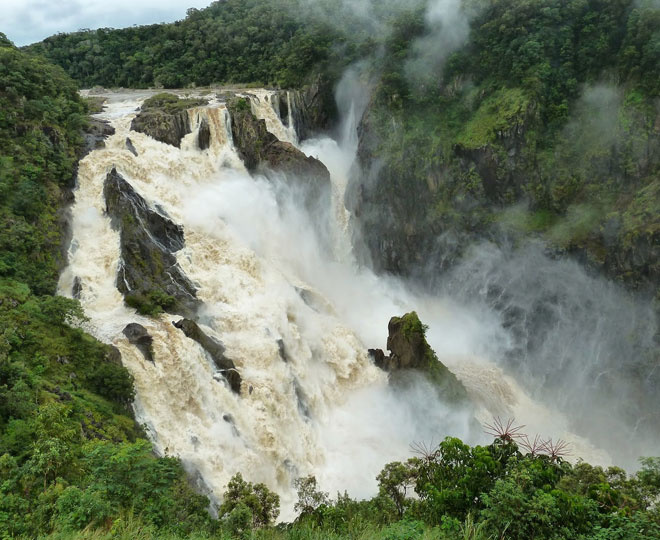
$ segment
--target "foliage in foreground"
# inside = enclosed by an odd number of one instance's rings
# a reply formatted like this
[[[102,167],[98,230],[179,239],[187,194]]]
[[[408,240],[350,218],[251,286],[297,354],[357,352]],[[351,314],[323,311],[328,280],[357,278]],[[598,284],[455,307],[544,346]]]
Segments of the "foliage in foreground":
[[[90,516],[81,517],[81,500],[62,495],[65,502],[57,502],[68,520],[56,524],[59,530],[48,538],[164,538],[302,540],[311,539],[454,540],[473,539],[549,540],[572,539],[580,540],[657,539],[660,534],[660,513],[656,505],[660,495],[660,458],[645,459],[639,472],[631,476],[615,466],[605,469],[581,462],[573,466],[552,452],[539,453],[534,449],[526,454],[506,432],[488,446],[470,446],[454,438],[447,438],[440,445],[406,461],[387,464],[378,477],[379,492],[372,500],[356,501],[343,493],[330,502],[327,494],[319,491],[313,476],[297,480],[299,517],[294,523],[271,525],[278,513],[279,499],[265,485],[246,482],[239,473],[229,482],[218,521],[191,520],[190,508],[182,509],[156,503],[153,507],[135,496],[134,512],[125,512],[101,526]],[[110,475],[118,490],[136,490],[142,496],[156,479],[143,476],[132,480],[124,487],[126,469],[121,467]],[[153,517],[176,511],[184,521],[160,520]],[[83,533],[71,532],[86,525]],[[108,473],[100,470],[101,476],[108,477]],[[161,486],[168,481],[160,478]],[[70,500],[76,503],[66,507]]]
[[[615,466],[605,469],[581,462],[572,466],[554,453],[522,452],[513,438],[505,433],[488,446],[469,446],[454,438],[447,438],[440,445],[406,461],[387,464],[378,477],[379,492],[372,500],[356,501],[343,493],[330,502],[327,494],[319,491],[313,476],[297,480],[299,517],[294,523],[271,525],[278,514],[279,498],[264,485],[247,483],[239,473],[229,482],[217,521],[205,520],[201,512],[191,512],[194,501],[177,508],[184,502],[149,495],[176,479],[176,475],[162,459],[146,466],[138,448],[117,458],[109,447],[98,446],[89,454],[95,480],[85,492],[71,488],[60,492],[55,504],[57,520],[52,525],[57,529],[48,538],[160,538],[273,539],[323,539],[444,540],[480,539],[543,540],[574,539],[578,540],[657,539],[660,534],[660,514],[657,505],[660,495],[660,458],[644,459],[640,471],[631,476]],[[132,502],[132,509],[111,517],[102,501],[109,496]],[[196,502],[201,510],[201,498]]]

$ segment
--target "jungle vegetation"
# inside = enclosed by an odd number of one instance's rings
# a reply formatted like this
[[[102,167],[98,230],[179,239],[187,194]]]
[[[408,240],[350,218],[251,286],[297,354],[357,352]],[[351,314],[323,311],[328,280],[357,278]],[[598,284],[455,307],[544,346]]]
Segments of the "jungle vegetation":
[[[92,538],[435,539],[655,539],[660,537],[660,459],[647,457],[632,476],[615,467],[605,469],[580,462],[572,466],[557,452],[499,432],[490,445],[471,447],[452,437],[404,462],[387,464],[378,477],[379,493],[367,502],[319,491],[313,478],[299,479],[298,520],[274,526],[280,502],[271,489],[234,476],[214,519],[207,510],[210,501],[193,491],[177,458],[155,456],[129,408],[134,395],[132,380],[113,350],[79,329],[85,318],[78,302],[54,295],[67,241],[64,214],[70,199],[88,111],[77,87],[179,87],[217,83],[246,83],[299,87],[318,75],[333,84],[347,65],[367,57],[374,90],[367,118],[375,137],[369,152],[386,161],[383,198],[417,191],[425,202],[416,226],[435,234],[450,227],[483,231],[495,226],[523,235],[540,235],[561,250],[584,250],[594,262],[634,286],[657,279],[658,262],[651,252],[637,268],[617,262],[658,244],[659,167],[660,9],[650,0],[473,0],[467,3],[471,33],[439,64],[421,73],[414,69],[415,43],[428,34],[423,2],[379,4],[368,26],[330,0],[318,2],[318,12],[307,14],[299,0],[222,0],[203,10],[189,10],[186,20],[171,24],[60,34],[20,51],[0,33],[0,538]]]

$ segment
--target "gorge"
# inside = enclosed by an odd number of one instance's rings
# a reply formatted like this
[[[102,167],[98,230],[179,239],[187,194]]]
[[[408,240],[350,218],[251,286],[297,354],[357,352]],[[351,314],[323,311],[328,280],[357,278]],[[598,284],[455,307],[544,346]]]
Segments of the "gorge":
[[[0,538],[63,540],[347,540],[530,540],[657,540],[660,532],[660,365],[658,321],[660,234],[660,6],[656,0],[217,0],[173,23],[76,31],[19,48],[0,33]],[[57,9],[76,17],[65,0]],[[0,15],[19,8],[2,4]]]
[[[476,244],[456,268],[428,290],[394,277],[377,276],[357,263],[350,239],[351,217],[343,204],[357,149],[358,103],[338,103],[345,112],[338,138],[297,140],[292,109],[282,118],[276,91],[249,90],[179,93],[200,102],[183,112],[191,126],[176,145],[130,129],[147,92],[107,92],[105,110],[97,116],[110,122],[116,133],[81,161],[73,211],[73,235],[68,266],[60,278],[59,293],[71,296],[74,285],[89,321],[83,327],[99,339],[117,347],[136,384],[135,413],[159,453],[178,456],[203,491],[218,505],[224,485],[238,471],[280,493],[284,518],[293,518],[293,479],[313,473],[322,489],[331,492],[347,489],[352,496],[367,497],[376,493],[375,477],[385,463],[406,457],[413,442],[439,441],[450,434],[475,444],[485,439],[480,427],[494,416],[514,417],[530,431],[570,442],[573,456],[594,463],[630,463],[656,446],[652,418],[643,413],[654,408],[651,391],[635,395],[640,383],[627,377],[636,367],[612,363],[651,349],[655,328],[652,307],[628,301],[625,293],[599,279],[588,277],[577,264],[548,258],[537,245],[518,247],[509,254],[494,245]],[[367,348],[384,348],[388,318],[414,310],[428,327],[427,337],[442,362],[451,368],[468,391],[470,405],[453,402],[422,378],[400,389],[388,386],[387,377],[371,363]],[[126,272],[185,284],[183,304],[176,290],[163,285],[163,294],[175,296],[155,317],[143,317],[125,305],[136,286],[125,281]],[[277,170],[278,157],[261,168],[259,155],[244,163],[234,142],[238,134],[242,148],[267,148],[267,142],[288,145],[287,156],[298,148],[327,166],[330,176],[310,175],[304,164]],[[212,340],[240,375],[233,385],[208,346],[178,328],[177,315],[196,319],[206,340]],[[126,250],[145,234],[171,258],[135,269],[154,255],[127,258]],[[120,180],[119,193],[138,201],[148,214],[111,213],[108,181]],[[121,333],[127,324],[140,324],[151,338],[151,361]],[[639,424],[631,428],[624,413],[614,412],[605,405],[613,391],[626,399]],[[359,92],[359,80],[349,74],[338,89],[339,96]],[[155,218],[179,230],[177,241],[154,231]],[[626,345],[617,337],[625,326],[643,333]],[[208,128],[208,148],[201,150],[201,133]],[[652,372],[642,380],[653,388]],[[305,164],[303,154],[290,159]]]

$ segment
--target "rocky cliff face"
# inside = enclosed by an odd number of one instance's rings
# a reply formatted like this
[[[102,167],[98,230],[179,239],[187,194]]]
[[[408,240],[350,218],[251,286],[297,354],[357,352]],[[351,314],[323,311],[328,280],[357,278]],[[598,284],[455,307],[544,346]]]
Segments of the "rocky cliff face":
[[[426,327],[421,322],[416,312],[412,312],[400,317],[393,317],[388,324],[388,333],[387,348],[391,353],[387,357],[381,349],[370,350],[369,352],[377,366],[390,374],[391,379],[395,384],[405,371],[412,370],[422,373],[435,385],[443,399],[453,403],[468,403],[469,399],[462,383],[441,363],[428,343],[425,336]]]
[[[189,118],[186,111],[178,112],[174,114],[170,114],[160,110],[145,110],[136,116],[131,123],[131,130],[143,133],[150,136],[156,140],[179,148],[183,137],[191,132],[191,128]]]
[[[641,120],[623,104],[617,113],[621,119],[612,129],[616,131],[584,148],[578,148],[582,139],[595,136],[590,129],[575,126],[588,120],[578,117],[543,143],[554,147],[552,156],[538,149],[540,133],[547,132],[535,102],[515,90],[487,99],[451,133],[432,139],[423,120],[394,112],[374,98],[359,125],[358,163],[361,174],[354,177],[347,190],[346,203],[353,215],[357,240],[365,245],[377,270],[412,276],[432,260],[436,271],[452,266],[471,242],[484,240],[517,243],[528,238],[541,238],[555,255],[567,254],[633,289],[656,289],[660,280],[660,232],[657,171],[660,166],[660,132],[644,126],[660,125],[660,111]],[[459,109],[467,104],[455,101],[453,106]]]
[[[83,137],[85,143],[81,159],[95,149],[102,148],[105,146],[105,139],[114,134],[116,130],[107,121],[94,118],[90,118],[89,123],[85,128],[83,132]]]
[[[317,76],[311,83],[299,90],[279,92],[279,112],[282,122],[288,126],[290,112],[298,136],[302,141],[320,132],[327,131],[338,115],[332,85],[321,76]],[[291,112],[289,110],[291,104]]]
[[[104,193],[108,213],[112,219],[112,226],[121,232],[121,261],[117,278],[117,288],[124,294],[127,303],[145,314],[154,314],[160,310],[191,317],[196,311],[198,304],[196,289],[178,265],[174,254],[184,247],[183,229],[162,212],[152,208],[114,168],[107,176],[104,185]]]

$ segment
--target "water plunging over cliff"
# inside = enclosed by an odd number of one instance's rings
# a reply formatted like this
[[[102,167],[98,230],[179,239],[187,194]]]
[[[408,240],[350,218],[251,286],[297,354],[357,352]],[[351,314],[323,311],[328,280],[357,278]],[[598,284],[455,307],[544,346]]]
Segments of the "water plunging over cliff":
[[[80,300],[89,319],[87,329],[101,340],[116,345],[135,380],[137,421],[145,424],[157,452],[178,456],[215,502],[231,476],[240,471],[250,480],[264,482],[282,495],[282,519],[291,518],[294,499],[292,484],[296,477],[314,473],[324,491],[347,491],[358,498],[375,494],[375,477],[385,463],[409,456],[412,441],[436,442],[451,434],[475,443],[485,436],[471,429],[471,413],[436,399],[425,382],[398,393],[387,385],[387,376],[373,365],[367,354],[368,347],[384,347],[389,317],[415,309],[431,328],[429,336],[440,357],[462,380],[478,408],[478,420],[487,421],[494,414],[513,417],[547,436],[562,437],[573,442],[575,455],[605,463],[610,458],[570,431],[564,417],[536,403],[508,376],[481,354],[489,340],[498,338],[498,326],[447,300],[413,292],[400,281],[378,277],[354,264],[343,197],[350,167],[355,154],[355,109],[346,117],[346,135],[337,142],[326,137],[307,141],[300,148],[325,163],[332,177],[331,207],[326,209],[333,244],[329,251],[319,239],[313,224],[320,217],[305,210],[285,182],[248,174],[233,146],[229,114],[225,105],[213,98],[208,106],[188,111],[192,130],[177,149],[129,129],[144,93],[109,94],[105,112],[98,116],[111,121],[117,132],[81,162],[73,212],[73,236],[69,263],[60,280],[60,294],[70,295],[76,277],[82,285]],[[171,323],[181,317],[166,314],[147,319],[126,306],[115,284],[121,256],[120,237],[105,213],[103,182],[113,167],[154,210],[168,216],[185,231],[185,247],[176,253],[177,263],[195,286],[202,305],[197,320],[206,334],[221,341],[243,379],[240,395],[233,393],[203,348]],[[294,126],[281,123],[272,91],[246,91],[253,111],[279,139],[298,144]],[[153,338],[153,364],[121,332],[128,323],[141,323]],[[204,120],[211,135],[208,149],[200,150],[196,140]],[[129,135],[137,156],[125,146]]]

